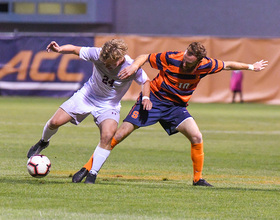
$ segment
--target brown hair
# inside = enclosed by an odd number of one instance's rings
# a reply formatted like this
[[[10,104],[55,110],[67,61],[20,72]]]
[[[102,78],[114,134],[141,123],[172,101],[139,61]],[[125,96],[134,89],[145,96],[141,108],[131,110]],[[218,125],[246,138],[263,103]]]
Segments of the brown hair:
[[[117,60],[116,61],[124,57],[127,53],[128,48],[125,42],[121,39],[112,39],[112,40],[105,42],[103,46],[102,47],[100,54],[100,59],[103,63],[104,62],[109,59],[113,60]]]
[[[205,48],[201,43],[197,42],[193,42],[188,46],[187,51],[187,52],[189,55],[193,55],[198,58],[196,59],[199,61],[205,57],[206,57],[207,52]]]

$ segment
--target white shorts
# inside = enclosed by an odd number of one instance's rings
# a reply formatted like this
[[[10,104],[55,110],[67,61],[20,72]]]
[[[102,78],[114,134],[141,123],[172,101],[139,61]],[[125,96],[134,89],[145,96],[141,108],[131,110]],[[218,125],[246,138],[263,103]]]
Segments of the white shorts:
[[[62,109],[69,114],[72,118],[70,122],[76,125],[80,124],[90,113],[94,118],[94,122],[98,125],[103,121],[106,119],[112,119],[119,123],[120,115],[120,107],[110,106],[107,105],[101,106],[102,103],[93,100],[89,100],[85,95],[78,91],[73,96],[63,103],[60,107]]]

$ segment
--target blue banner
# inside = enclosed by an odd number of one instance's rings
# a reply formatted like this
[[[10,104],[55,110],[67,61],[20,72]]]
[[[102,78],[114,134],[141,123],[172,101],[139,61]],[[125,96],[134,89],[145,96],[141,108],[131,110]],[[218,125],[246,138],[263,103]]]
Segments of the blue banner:
[[[81,60],[77,55],[61,54],[51,52],[49,53],[45,50],[48,44],[52,41],[56,41],[59,45],[70,44],[78,46],[94,46],[94,38],[81,36],[75,37],[52,37],[30,36],[2,37],[0,35],[0,95],[5,96],[41,96],[64,97],[69,97],[77,90],[82,87],[84,83],[88,80],[92,73],[92,63]]]

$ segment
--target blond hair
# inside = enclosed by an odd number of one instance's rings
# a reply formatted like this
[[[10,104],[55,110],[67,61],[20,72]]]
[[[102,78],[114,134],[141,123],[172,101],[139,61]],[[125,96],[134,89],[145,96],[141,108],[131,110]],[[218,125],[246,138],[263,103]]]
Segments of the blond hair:
[[[124,40],[120,39],[112,39],[112,40],[105,42],[103,46],[102,47],[100,54],[100,59],[103,63],[104,62],[109,59],[112,60],[117,60],[115,61],[122,59],[127,53],[128,48]]]

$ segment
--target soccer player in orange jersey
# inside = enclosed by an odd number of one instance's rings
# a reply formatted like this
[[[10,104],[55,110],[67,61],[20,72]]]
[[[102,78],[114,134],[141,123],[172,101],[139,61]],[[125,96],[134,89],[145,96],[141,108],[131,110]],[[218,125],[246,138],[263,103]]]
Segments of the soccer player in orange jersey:
[[[119,76],[123,79],[132,75],[143,65],[147,62],[154,68],[159,70],[159,74],[155,77],[151,83],[151,91],[150,98],[140,95],[135,105],[134,105],[122,124],[118,129],[112,140],[111,145],[112,149],[136,129],[140,127],[148,126],[159,122],[166,132],[170,135],[180,132],[191,142],[191,158],[193,162],[193,185],[198,186],[213,186],[202,178],[202,174],[204,158],[203,143],[202,135],[195,121],[190,114],[187,109],[188,102],[201,79],[205,76],[219,72],[222,70],[246,70],[259,71],[265,68],[268,62],[262,60],[253,64],[248,64],[232,61],[223,61],[207,57],[205,47],[201,44],[197,42],[193,42],[188,47],[186,51],[169,51],[161,53],[144,54],[137,57],[131,65],[121,70]],[[87,171],[91,169],[92,159],[91,157],[87,164],[73,176],[72,182],[80,182],[86,175]],[[153,104],[152,109],[148,111],[144,110],[140,100],[149,99]]]

